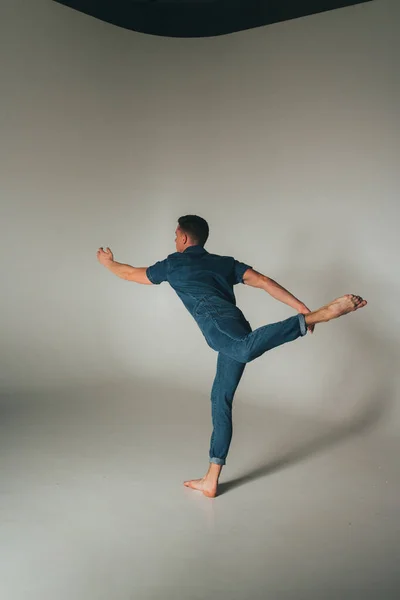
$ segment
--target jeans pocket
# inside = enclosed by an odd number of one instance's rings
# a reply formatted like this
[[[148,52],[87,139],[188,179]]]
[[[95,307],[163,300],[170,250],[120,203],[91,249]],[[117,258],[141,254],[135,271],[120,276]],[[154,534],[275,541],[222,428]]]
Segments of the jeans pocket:
[[[194,308],[193,313],[193,317],[196,318],[200,317],[205,315],[207,311],[205,298],[201,298],[197,303]]]

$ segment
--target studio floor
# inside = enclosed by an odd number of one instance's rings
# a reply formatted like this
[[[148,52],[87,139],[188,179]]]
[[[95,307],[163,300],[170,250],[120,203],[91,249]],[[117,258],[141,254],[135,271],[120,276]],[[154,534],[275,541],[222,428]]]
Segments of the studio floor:
[[[399,440],[385,435],[371,413],[350,421],[333,423],[289,413],[268,402],[263,406],[249,405],[238,397],[234,413],[234,437],[227,465],[222,472],[220,495],[213,500],[183,486],[183,480],[203,476],[207,466],[210,420],[207,394],[166,389],[132,384],[78,387],[51,392],[3,395],[0,406],[1,483],[0,596],[5,600],[205,600],[213,597],[224,600],[397,600],[400,596],[400,511]]]

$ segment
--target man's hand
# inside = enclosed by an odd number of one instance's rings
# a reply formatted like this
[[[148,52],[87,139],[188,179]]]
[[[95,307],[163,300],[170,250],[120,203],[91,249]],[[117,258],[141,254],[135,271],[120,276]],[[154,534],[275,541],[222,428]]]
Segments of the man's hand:
[[[108,247],[105,252],[101,246],[97,252],[97,258],[100,263],[105,266],[109,265],[110,262],[113,262],[114,259],[112,251]]]
[[[143,267],[137,268],[130,265],[115,261],[112,251],[108,248],[104,251],[102,247],[97,250],[97,258],[99,262],[114,274],[125,280],[148,285],[152,285],[152,283],[147,276],[147,268]]]
[[[298,313],[305,315],[310,313],[311,311],[307,306],[303,304],[298,310]],[[310,333],[313,333],[314,331],[315,325],[310,325],[312,326],[308,326],[307,328]]]

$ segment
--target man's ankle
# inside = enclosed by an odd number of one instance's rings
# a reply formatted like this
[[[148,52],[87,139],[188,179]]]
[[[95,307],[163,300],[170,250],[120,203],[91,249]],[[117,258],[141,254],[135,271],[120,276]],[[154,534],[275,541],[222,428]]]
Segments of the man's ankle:
[[[328,311],[324,308],[318,310],[305,315],[305,321],[307,326],[310,326],[329,321],[329,315]]]

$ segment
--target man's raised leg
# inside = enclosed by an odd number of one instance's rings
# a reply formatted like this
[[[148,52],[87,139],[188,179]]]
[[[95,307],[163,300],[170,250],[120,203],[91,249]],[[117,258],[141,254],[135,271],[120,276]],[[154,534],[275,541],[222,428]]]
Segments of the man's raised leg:
[[[333,301],[317,310],[307,314],[299,314],[280,322],[262,326],[246,334],[234,336],[228,331],[223,331],[219,326],[209,333],[215,348],[226,355],[242,363],[250,362],[272,349],[295,340],[301,336],[306,335],[308,327],[334,319],[366,306],[367,302],[359,296],[348,294]]]

